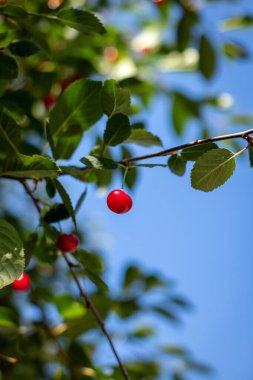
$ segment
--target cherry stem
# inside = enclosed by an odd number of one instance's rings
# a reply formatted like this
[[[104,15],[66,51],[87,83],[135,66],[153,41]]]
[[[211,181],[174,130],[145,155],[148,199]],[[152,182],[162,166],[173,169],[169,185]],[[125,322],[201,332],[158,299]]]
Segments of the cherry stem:
[[[124,174],[122,182],[122,187],[121,187],[123,191],[125,183],[125,182],[129,167],[127,166],[124,172]]]

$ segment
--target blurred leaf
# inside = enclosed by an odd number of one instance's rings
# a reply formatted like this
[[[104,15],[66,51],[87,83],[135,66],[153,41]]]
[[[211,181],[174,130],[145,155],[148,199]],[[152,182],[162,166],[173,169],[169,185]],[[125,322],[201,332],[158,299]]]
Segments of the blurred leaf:
[[[103,264],[102,260],[99,256],[94,253],[90,253],[84,250],[79,248],[73,254],[73,255],[76,259],[79,262],[83,265],[85,269],[91,270],[93,272],[97,273],[101,273],[103,269]]]
[[[191,31],[193,27],[196,23],[198,19],[197,13],[193,12],[185,12],[181,18],[178,24],[177,31],[177,42],[178,50],[181,52],[186,49],[189,43],[191,34]]]
[[[27,267],[29,265],[32,255],[34,252],[36,245],[36,244],[38,240],[38,235],[35,233],[33,233],[29,235],[28,239],[24,241],[25,262],[25,267]]]
[[[153,310],[157,313],[161,315],[169,320],[173,322],[178,322],[178,320],[177,316],[172,313],[173,312],[169,310],[162,307],[153,307]]]
[[[251,145],[248,149],[249,155],[250,167],[253,167],[253,148]]]
[[[0,52],[0,79],[8,80],[12,80],[16,78],[18,75],[18,66],[15,60],[11,57]]]
[[[0,289],[10,284],[21,276],[24,270],[25,264],[25,257],[23,245],[17,232],[12,225],[1,219],[0,222]]]
[[[220,27],[221,29],[227,31],[225,30],[239,29],[249,27],[253,25],[253,17],[250,15],[239,15],[241,16],[237,16],[227,19],[226,19],[220,22]]]
[[[130,169],[129,167],[127,174],[125,178],[125,184],[129,189],[133,189],[136,185],[138,180],[138,171],[136,167],[131,167]],[[122,155],[122,160],[125,159],[131,158],[132,157],[132,153],[131,150],[130,150],[124,146],[121,147]],[[122,171],[122,180],[123,180],[126,168],[122,168],[121,173]]]
[[[191,99],[187,97],[183,94],[175,91],[172,106],[172,120],[174,128],[176,134],[181,135],[184,131],[187,122],[190,118],[195,117],[199,117],[199,111],[197,102],[195,102]]]
[[[102,103],[104,112],[109,118],[116,114],[123,114],[128,115],[130,110],[130,94],[128,90],[120,87],[117,81],[111,79],[106,81],[105,81],[102,92]]]
[[[56,190],[55,185],[53,180],[49,178],[49,179],[46,180],[46,190],[47,194],[50,198],[54,198],[55,194],[56,194]]]
[[[94,34],[102,34],[106,32],[105,28],[97,17],[93,13],[80,10],[81,9],[66,8],[62,8],[56,15],[59,21],[68,26],[79,31],[79,32],[84,33],[89,35]]]
[[[0,109],[0,148],[1,152],[10,152],[17,151],[17,147],[15,147],[19,144],[21,135],[21,129],[14,119],[5,112],[4,113],[4,109]]]
[[[223,48],[224,52],[227,57],[232,59],[241,58],[248,58],[249,56],[249,54],[245,47],[240,44],[237,42],[226,42],[228,43],[224,43]]]
[[[84,182],[91,183],[96,182],[97,178],[96,173],[93,171],[83,170],[83,168],[81,168],[73,166],[60,166],[60,168],[62,172],[62,174],[68,174],[73,177],[79,180]]]
[[[253,124],[253,116],[249,115],[234,115],[230,117],[229,122],[234,124],[251,125]]]
[[[148,327],[142,326],[138,328],[133,332],[133,337],[136,338],[147,338],[151,336],[155,335],[155,331],[152,328]]]
[[[183,156],[177,154],[173,154],[168,160],[168,166],[171,171],[175,174],[179,176],[183,176],[185,174],[187,161],[186,160]]]
[[[22,40],[24,41],[20,41],[12,42],[8,47],[8,48],[12,54],[21,57],[28,57],[35,54],[39,52],[40,48],[37,45],[30,41]]]
[[[202,74],[206,79],[210,79],[214,74],[216,70],[216,55],[213,47],[209,39],[206,35],[202,35],[200,40],[199,53],[199,69]]]
[[[232,175],[234,171],[235,167],[235,154],[227,149],[212,149],[201,156],[195,163],[191,173],[191,183],[193,188],[207,192],[211,191],[225,183]]]
[[[85,273],[87,276],[100,290],[105,291],[109,291],[109,288],[107,284],[95,273],[89,269],[87,268],[85,268]]]
[[[173,345],[169,345],[162,347],[162,351],[169,354],[181,357],[188,356],[189,352],[185,349],[181,347]]]
[[[75,214],[77,214],[86,198],[87,194],[87,186],[81,194],[77,202],[75,209]]]
[[[143,129],[132,129],[131,135],[129,137],[125,142],[126,143],[133,143],[142,146],[146,147],[157,146],[161,146],[163,145],[159,137],[154,135],[150,132]]]
[[[188,370],[200,373],[200,374],[207,375],[211,373],[212,371],[212,369],[208,366],[204,364],[194,361],[187,359],[185,365]]]
[[[68,194],[63,186],[58,180],[54,180],[54,183],[57,190],[69,215],[72,219],[75,228],[77,228],[76,222],[75,213],[71,200]]]
[[[62,204],[56,204],[51,207],[46,213],[44,216],[44,221],[47,223],[54,223],[58,222],[62,220],[68,219],[70,216],[68,210],[67,210],[65,205],[61,203]]]
[[[68,320],[70,319],[74,319],[79,318],[85,315],[86,311],[85,307],[82,303],[75,300],[68,294],[61,294],[63,295],[58,295],[53,298],[52,301],[56,306],[59,312],[63,318]]]
[[[124,287],[122,288],[126,288],[133,284],[135,282],[139,280],[143,280],[143,276],[141,272],[137,266],[131,265],[126,269],[122,286]]]
[[[186,160],[191,161],[195,161],[205,153],[210,150],[219,148],[218,147],[217,144],[213,143],[205,143],[207,144],[197,145],[182,150],[181,154]]]
[[[12,309],[2,306],[0,306],[0,327],[13,327],[17,326],[18,322],[18,320],[16,315],[13,311]]]
[[[94,156],[89,155],[82,158],[80,161],[88,167],[92,167],[93,168],[102,170],[103,169],[113,170],[117,168],[118,166],[118,164],[112,160],[107,158]]]
[[[106,127],[104,134],[104,141],[106,145],[114,146],[118,145],[126,140],[131,134],[131,128],[129,120],[127,116],[122,114],[117,114],[112,116],[112,117],[108,119]]]
[[[3,160],[0,159],[0,176],[9,176],[17,178],[55,178],[59,175],[60,171],[59,167],[49,157],[37,155],[30,156],[26,156],[21,154],[15,155],[9,155]]]

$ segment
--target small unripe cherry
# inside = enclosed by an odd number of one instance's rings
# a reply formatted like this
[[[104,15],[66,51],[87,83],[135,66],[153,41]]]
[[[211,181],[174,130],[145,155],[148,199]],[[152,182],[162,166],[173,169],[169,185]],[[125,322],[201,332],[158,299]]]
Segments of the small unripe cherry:
[[[112,191],[108,194],[107,201],[107,205],[110,210],[118,214],[122,214],[128,212],[132,207],[132,200],[130,196],[121,189],[116,189]]]
[[[17,291],[27,291],[30,287],[30,278],[27,273],[23,273],[20,277],[19,279],[15,280],[12,284],[13,289]]]
[[[79,240],[77,236],[73,234],[62,234],[64,235],[60,235],[57,242],[57,246],[59,250],[65,253],[71,253],[75,252],[78,247],[79,243]]]

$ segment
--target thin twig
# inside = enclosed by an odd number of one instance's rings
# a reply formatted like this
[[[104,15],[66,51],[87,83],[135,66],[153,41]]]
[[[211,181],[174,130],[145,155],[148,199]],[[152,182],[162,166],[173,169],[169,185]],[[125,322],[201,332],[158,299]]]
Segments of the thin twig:
[[[253,129],[251,129],[242,132],[224,135],[208,138],[207,139],[195,140],[191,142],[180,145],[164,150],[157,152],[151,154],[134,157],[127,159],[122,160],[117,163],[127,166],[128,164],[129,163],[156,157],[164,156],[173,154],[181,150],[191,147],[208,143],[232,139],[241,138],[247,139],[247,137],[251,134],[253,134]]]
[[[66,254],[62,253],[63,256],[68,266],[70,272],[80,292],[80,294],[85,301],[87,309],[89,309],[94,316],[98,323],[103,333],[107,339],[109,344],[116,359],[118,363],[120,369],[123,376],[126,380],[130,380],[127,372],[121,360],[112,340],[107,330],[103,320],[95,306],[92,302],[88,295],[84,290],[81,285],[79,279],[76,274],[73,268],[73,264],[69,260]],[[41,214],[41,209],[39,204],[40,200],[35,197],[32,191],[29,186],[25,181],[21,181],[27,193],[30,197],[34,204],[39,214]]]
[[[116,358],[122,374],[125,379],[128,380],[130,379],[126,370],[119,356],[112,340],[106,328],[103,320],[95,306],[92,302],[88,295],[84,290],[82,287],[78,277],[77,276],[73,268],[72,264],[69,260],[66,253],[63,252],[62,254],[68,266],[72,276],[80,292],[80,295],[85,301],[87,309],[89,309],[94,316],[107,339],[110,346]]]

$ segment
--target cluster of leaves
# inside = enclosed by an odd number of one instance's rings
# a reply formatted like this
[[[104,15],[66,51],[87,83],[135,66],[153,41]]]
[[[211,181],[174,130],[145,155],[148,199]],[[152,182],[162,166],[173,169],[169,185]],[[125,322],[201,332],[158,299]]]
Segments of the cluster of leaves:
[[[72,8],[72,1],[60,1],[55,10],[51,10],[45,0],[30,1],[8,0],[0,9],[0,191],[7,194],[11,182],[23,186],[40,213],[37,231],[27,231],[24,227],[23,216],[9,204],[0,204],[0,286],[1,290],[0,325],[0,377],[15,379],[25,376],[30,379],[51,378],[56,380],[79,379],[119,379],[119,368],[110,366],[109,371],[93,362],[101,341],[96,323],[73,287],[72,281],[66,281],[67,273],[56,246],[56,240],[59,235],[58,224],[71,218],[77,231],[76,215],[86,198],[86,189],[81,193],[77,205],[73,206],[71,196],[61,183],[61,177],[68,176],[85,184],[93,184],[99,188],[107,187],[118,174],[122,176],[127,168],[126,186],[132,190],[137,181],[139,169],[165,166],[178,175],[184,175],[187,161],[194,161],[191,177],[193,187],[208,192],[224,183],[232,174],[235,167],[235,157],[239,154],[209,143],[176,149],[166,164],[136,164],[132,144],[146,148],[162,147],[163,143],[156,134],[149,131],[142,110],[149,107],[154,97],[161,92],[171,104],[171,124],[175,135],[183,136],[189,121],[196,118],[203,127],[200,137],[206,138],[210,135],[203,116],[206,107],[221,108],[220,96],[193,98],[181,90],[168,88],[163,85],[161,70],[198,71],[203,78],[210,80],[216,73],[218,50],[203,29],[198,9],[192,3],[179,0],[167,1],[160,7],[150,2],[147,14],[139,12],[143,2],[127,1],[115,7],[108,1],[86,2],[86,7]],[[80,248],[71,258],[79,279],[88,278],[92,299],[105,321],[114,316],[126,327],[123,334],[130,342],[149,341],[156,332],[155,327],[137,325],[139,315],[160,315],[169,323],[175,323],[182,309],[188,309],[188,303],[176,295],[169,282],[154,274],[147,274],[136,266],[130,266],[125,271],[119,292],[110,291],[105,281],[101,255]],[[178,361],[167,370],[175,380],[184,380],[190,371],[209,373],[207,367],[196,362],[188,351],[176,346],[166,344],[156,349],[157,355],[148,355],[137,361],[127,357],[127,368],[132,379],[158,378],[165,372],[164,361],[176,356]],[[175,40],[170,44],[166,35],[151,46],[148,39],[137,39],[128,37],[128,23],[122,28],[116,24],[104,26],[97,15],[106,20],[112,9],[120,15],[136,16],[141,37],[152,27],[160,36],[165,30],[176,31]],[[23,297],[17,297],[8,285],[20,276],[26,267],[32,280],[32,290]],[[248,53],[242,45],[227,39],[223,46],[223,52],[230,58],[248,58]],[[253,21],[244,16],[223,22],[223,28],[246,26]],[[186,55],[194,50],[199,58],[189,65]],[[173,7],[179,10],[180,17],[175,20],[170,14]],[[155,292],[164,297],[157,302],[150,303]],[[78,156],[80,145],[87,153]],[[150,81],[143,77],[143,72],[149,72]],[[86,151],[92,142],[92,150]],[[92,126],[93,134],[87,132]],[[251,166],[253,155],[250,149]]]

